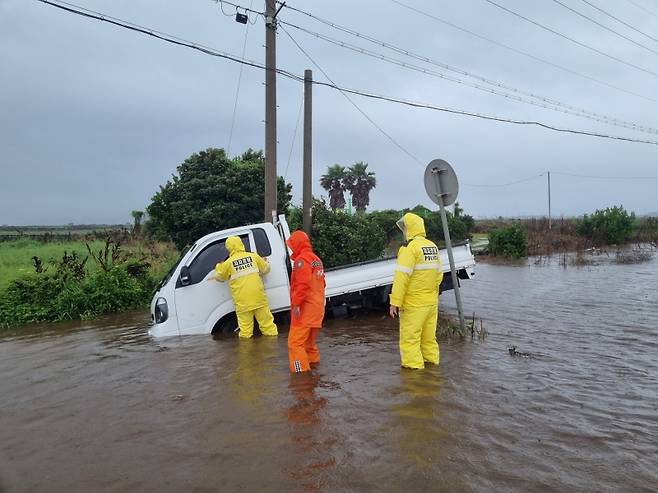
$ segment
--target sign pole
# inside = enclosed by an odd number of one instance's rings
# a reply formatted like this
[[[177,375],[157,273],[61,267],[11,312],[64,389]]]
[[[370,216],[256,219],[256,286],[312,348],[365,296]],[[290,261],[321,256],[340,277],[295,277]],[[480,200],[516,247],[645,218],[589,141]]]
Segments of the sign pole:
[[[451,271],[451,275],[460,321],[460,326],[462,333],[465,333],[465,324],[458,280],[456,272],[449,231],[444,202],[444,195],[439,174],[444,170],[435,168],[431,170],[434,175],[438,192],[436,196],[440,208],[440,212],[443,228],[444,235],[449,261]]]

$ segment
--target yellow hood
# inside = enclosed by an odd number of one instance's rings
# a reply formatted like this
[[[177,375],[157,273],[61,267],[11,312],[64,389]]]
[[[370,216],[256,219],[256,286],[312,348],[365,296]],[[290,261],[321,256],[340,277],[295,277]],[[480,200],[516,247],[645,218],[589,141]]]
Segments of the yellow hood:
[[[424,221],[421,217],[413,213],[406,213],[403,217],[401,222],[402,222],[401,228],[404,234],[407,241],[419,236],[424,237],[426,236]],[[398,222],[399,227],[400,226],[400,222]]]
[[[237,253],[244,252],[245,250],[244,244],[240,238],[235,236],[231,236],[227,238],[225,245],[230,255]]]

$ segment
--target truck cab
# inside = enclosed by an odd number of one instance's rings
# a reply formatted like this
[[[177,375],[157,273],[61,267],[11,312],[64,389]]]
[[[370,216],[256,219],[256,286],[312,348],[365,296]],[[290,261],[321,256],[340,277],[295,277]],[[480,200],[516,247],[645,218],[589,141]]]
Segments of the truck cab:
[[[272,313],[288,310],[289,306],[289,295],[288,254],[282,238],[290,235],[286,221],[275,225],[267,223],[235,228],[209,234],[198,240],[181,258],[162,281],[151,303],[151,311],[154,324],[149,332],[156,337],[176,335],[210,333],[221,329],[233,319],[235,307],[227,283],[214,281],[214,269],[217,263],[222,262],[229,257],[225,245],[226,239],[231,236],[238,236],[243,242],[247,251],[257,253],[271,264],[271,271],[263,280]]]

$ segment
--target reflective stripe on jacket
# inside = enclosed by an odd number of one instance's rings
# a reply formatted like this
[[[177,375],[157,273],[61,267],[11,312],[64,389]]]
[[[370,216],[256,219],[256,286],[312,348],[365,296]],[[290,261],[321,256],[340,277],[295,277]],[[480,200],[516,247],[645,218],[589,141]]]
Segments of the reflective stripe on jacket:
[[[321,327],[323,322],[325,307],[325,289],[326,285],[323,265],[321,259],[314,253],[308,236],[303,231],[295,231],[288,240],[287,244],[292,251],[293,269],[291,279],[291,294],[292,324],[316,328]],[[295,308],[299,308],[299,316],[295,316]]]
[[[256,253],[246,252],[243,242],[240,238],[233,236],[226,239],[226,247],[229,253],[229,259],[215,266],[216,278],[220,281],[228,281],[230,289],[235,306],[236,312],[240,312],[258,309],[264,306],[269,306],[261,276],[269,272],[270,266],[265,260]]]

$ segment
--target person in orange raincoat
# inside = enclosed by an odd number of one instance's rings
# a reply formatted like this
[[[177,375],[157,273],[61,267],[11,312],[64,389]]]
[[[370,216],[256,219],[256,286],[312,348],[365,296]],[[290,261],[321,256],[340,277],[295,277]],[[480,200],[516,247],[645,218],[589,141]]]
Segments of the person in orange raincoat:
[[[320,360],[320,354],[316,341],[323,321],[325,308],[325,280],[323,264],[319,257],[314,253],[308,236],[302,231],[295,231],[286,242],[292,253],[293,267],[291,279],[291,325],[288,338],[289,359],[291,372],[298,373],[310,370],[310,364],[317,364]]]

